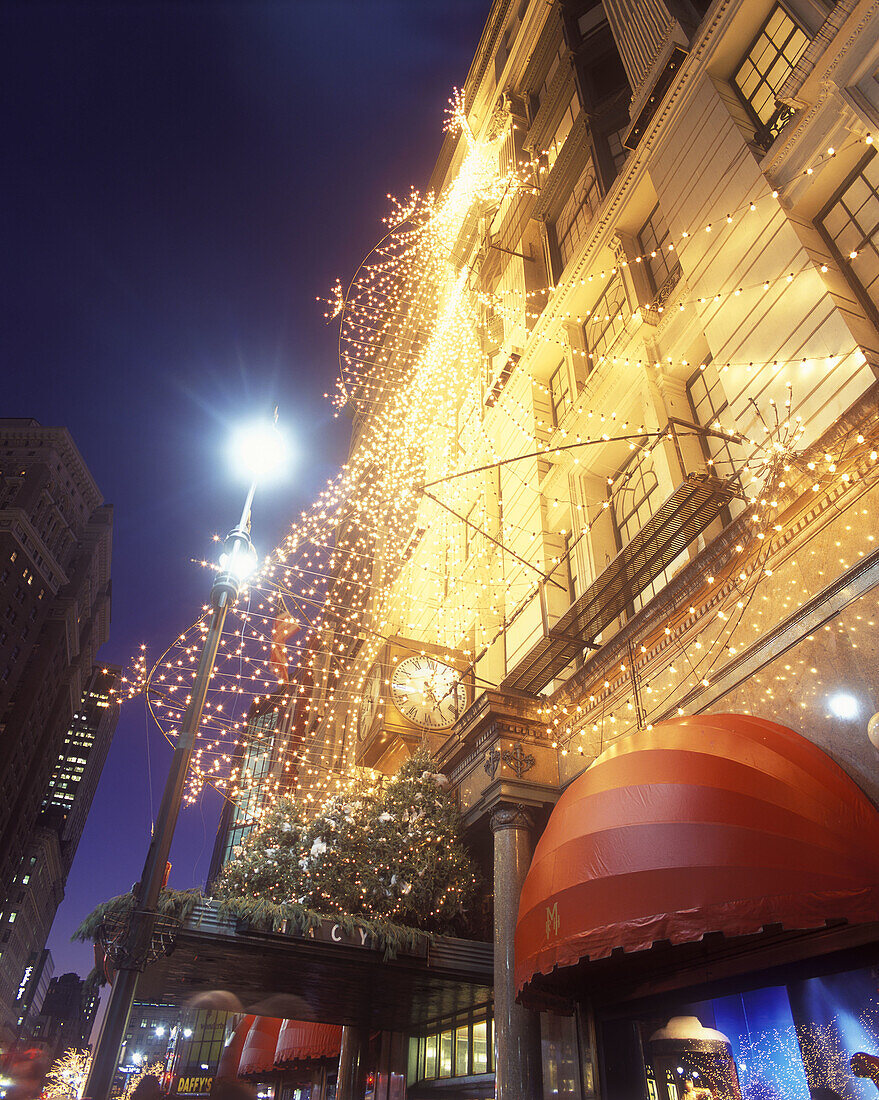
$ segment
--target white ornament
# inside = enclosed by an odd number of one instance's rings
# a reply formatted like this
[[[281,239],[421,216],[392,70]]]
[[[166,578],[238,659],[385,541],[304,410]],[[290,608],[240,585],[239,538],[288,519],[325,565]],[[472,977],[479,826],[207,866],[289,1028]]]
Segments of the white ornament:
[[[869,720],[867,728],[868,737],[872,745],[879,751],[879,712],[876,712]]]

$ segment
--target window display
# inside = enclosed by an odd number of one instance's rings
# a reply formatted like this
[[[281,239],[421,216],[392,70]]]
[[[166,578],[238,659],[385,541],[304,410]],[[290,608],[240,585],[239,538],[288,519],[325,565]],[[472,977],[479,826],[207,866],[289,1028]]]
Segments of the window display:
[[[879,969],[873,968],[808,979],[709,1000],[678,1004],[663,1017],[638,1018],[628,1041],[641,1044],[648,1100],[868,1100],[879,1094]],[[617,1028],[608,1031],[610,1049],[605,1056],[612,1062],[624,1032]]]

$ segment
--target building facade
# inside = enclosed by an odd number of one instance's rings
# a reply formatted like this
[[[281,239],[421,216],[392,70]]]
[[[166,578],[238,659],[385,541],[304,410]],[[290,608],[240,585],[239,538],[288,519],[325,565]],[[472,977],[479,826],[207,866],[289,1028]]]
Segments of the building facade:
[[[81,1050],[88,1047],[92,1028],[100,999],[96,983],[83,979],[76,973],[66,973],[49,981],[32,1033],[32,1039],[44,1049],[51,1063],[69,1049]]]
[[[50,780],[66,749],[82,705],[90,708],[98,648],[106,640],[109,626],[112,510],[103,500],[66,428],[45,428],[33,420],[0,420],[0,456],[3,460],[0,505],[0,730],[6,750],[0,763],[3,796],[0,800],[0,905],[0,1023],[10,1039],[18,1026],[14,1000],[31,953],[41,951],[63,892],[63,886],[101,766],[111,728],[98,722],[94,747],[97,751],[92,771],[76,812],[51,807]]]
[[[875,672],[879,321],[878,11],[868,0],[557,0],[495,0],[430,185],[437,198],[400,206],[398,224],[337,303],[342,329],[341,402],[353,416],[352,442],[332,556],[335,568],[299,766],[330,760],[389,772],[425,738],[457,793],[473,847],[491,852],[495,965],[494,1001],[465,1019],[440,1019],[410,1038],[407,1096],[606,1097],[869,1095],[879,1054],[869,995],[879,912],[838,899],[873,897],[878,873],[871,856],[833,891],[816,857],[773,914],[732,893],[742,919],[709,910],[707,884],[682,925],[688,882],[717,878],[734,891],[692,800],[696,778],[673,804],[680,901],[632,886],[633,850],[614,878],[591,846],[565,885],[544,861],[573,792],[587,802],[565,850],[581,850],[586,830],[645,827],[634,808],[593,787],[613,760],[630,792],[675,760],[703,776],[699,744],[723,743],[727,774],[750,768],[759,742],[768,778],[759,841],[742,841],[742,865],[756,869],[781,825],[785,783],[838,809],[801,829],[825,853],[838,850],[830,820],[858,809],[847,840],[872,834],[879,779],[867,722],[879,708]],[[748,813],[713,770],[700,786],[730,829],[748,829]],[[586,903],[567,911],[564,900],[587,886],[608,905],[604,940]],[[638,941],[622,932],[657,916],[660,903],[668,922]],[[363,1096],[363,1080],[341,1068],[339,1099]],[[840,1024],[860,1004],[857,1035]],[[742,1020],[760,1009],[767,1035]],[[642,879],[665,880],[645,856]]]
[[[53,768],[41,809],[42,818],[57,824],[60,831],[62,855],[66,874],[72,865],[103,769],[118,720],[120,707],[115,691],[122,670],[114,666],[96,667],[92,669]]]

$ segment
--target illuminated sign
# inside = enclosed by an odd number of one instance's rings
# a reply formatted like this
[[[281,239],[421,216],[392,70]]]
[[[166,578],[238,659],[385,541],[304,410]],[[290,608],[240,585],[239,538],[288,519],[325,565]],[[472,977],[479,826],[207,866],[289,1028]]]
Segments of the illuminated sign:
[[[31,964],[26,967],[17,992],[16,1002],[20,1001],[23,997],[35,966]]]
[[[214,1079],[210,1076],[189,1076],[178,1078],[176,1086],[176,1094],[191,1096],[200,1095],[204,1095],[209,1093]]]

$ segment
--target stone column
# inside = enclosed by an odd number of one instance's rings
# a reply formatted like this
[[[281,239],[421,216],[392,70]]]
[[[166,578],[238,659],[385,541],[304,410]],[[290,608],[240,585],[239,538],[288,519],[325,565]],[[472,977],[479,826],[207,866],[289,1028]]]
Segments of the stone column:
[[[514,939],[521,888],[531,860],[533,819],[525,807],[513,804],[501,804],[492,811],[491,820],[494,844],[494,1003],[496,1038],[496,1100],[542,1100],[539,1016],[515,1003],[514,958]]]
[[[337,1100],[363,1100],[366,1088],[367,1067],[366,1063],[369,1037],[368,1029],[348,1026],[343,1026],[342,1031],[336,1096]]]

